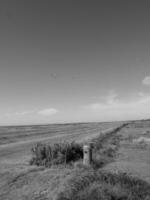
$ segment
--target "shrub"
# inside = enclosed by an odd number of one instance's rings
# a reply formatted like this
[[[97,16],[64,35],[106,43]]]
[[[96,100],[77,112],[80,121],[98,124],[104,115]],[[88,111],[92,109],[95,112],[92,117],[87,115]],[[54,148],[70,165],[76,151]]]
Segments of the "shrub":
[[[103,171],[87,170],[83,169],[85,170],[80,170],[73,174],[71,178],[67,183],[65,187],[64,191],[60,192],[57,197],[57,200],[77,200],[75,199],[82,200],[100,200],[98,199],[105,200],[143,200],[150,199],[150,185],[144,181],[134,178],[123,173],[113,174],[109,172]]]
[[[51,165],[65,164],[78,160],[82,158],[83,158],[83,154],[82,145],[74,142],[69,143],[65,142],[63,143],[56,143],[52,145],[44,144],[40,143],[36,144],[32,149],[31,148],[33,156],[30,162],[31,166],[33,164],[40,165],[48,167],[53,166]]]

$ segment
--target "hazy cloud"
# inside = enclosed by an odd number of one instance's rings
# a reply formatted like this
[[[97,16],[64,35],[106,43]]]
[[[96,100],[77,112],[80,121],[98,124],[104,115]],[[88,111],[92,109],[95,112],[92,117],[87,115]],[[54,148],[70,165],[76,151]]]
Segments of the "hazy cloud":
[[[89,111],[96,114],[100,115],[107,119],[111,120],[116,119],[121,120],[133,118],[150,118],[150,94],[146,94],[141,92],[134,96],[134,98],[132,97],[133,98],[127,97],[129,98],[125,100],[118,97],[120,96],[114,92],[109,93],[106,97],[102,97],[102,99],[97,102],[94,102],[85,106],[84,108]]]
[[[59,111],[53,108],[48,108],[46,109],[45,109],[38,111],[38,114],[45,116],[50,116],[55,114]]]
[[[36,111],[31,110],[33,111],[26,111],[18,112],[10,113],[6,113],[5,116],[24,116],[25,115],[34,113]]]
[[[150,86],[150,76],[148,76],[144,78],[142,82],[144,85]]]
[[[39,110],[35,109],[37,110],[25,111],[20,112],[6,113],[5,116],[9,117],[14,116],[18,117],[17,116],[19,117],[32,114],[36,115],[39,114],[37,115],[50,116],[55,114],[59,111],[53,108],[46,108],[48,109]]]

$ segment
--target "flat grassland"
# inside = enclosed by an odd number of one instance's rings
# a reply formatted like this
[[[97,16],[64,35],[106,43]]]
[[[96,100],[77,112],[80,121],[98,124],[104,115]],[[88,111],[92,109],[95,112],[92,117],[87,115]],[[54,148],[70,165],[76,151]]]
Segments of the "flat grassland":
[[[50,143],[50,144],[63,141],[72,141],[83,142],[98,136],[102,131],[117,127],[121,125],[121,122],[113,122],[111,123],[87,123],[67,124],[32,126],[4,127],[0,127],[0,200],[53,200],[62,189],[66,181],[72,173],[72,168],[59,166],[57,167],[47,168],[28,165],[31,157],[31,147],[38,142]],[[142,143],[135,144],[133,141],[143,136],[150,139],[150,120],[148,121],[135,121],[122,128],[117,134],[120,139],[119,147],[113,160],[104,166],[104,170],[113,172],[120,171],[131,174],[132,176],[136,176],[150,183],[150,146]]]
[[[136,121],[130,124],[125,128],[122,129],[119,133],[120,137],[121,135],[120,147],[117,153],[117,158],[116,156],[115,162],[113,162],[106,166],[107,169],[113,171],[118,171],[125,172],[132,175],[144,180],[145,180],[150,183],[150,120],[145,120],[140,121]],[[142,142],[133,142],[140,139],[138,138],[144,138],[149,142],[140,141]]]
[[[17,200],[30,199],[44,199],[48,198],[49,199],[57,193],[57,187],[67,174],[71,173],[71,169],[45,169],[42,167],[30,166],[29,161],[32,155],[31,153],[31,149],[36,142],[50,143],[50,144],[63,141],[72,141],[83,142],[99,135],[101,131],[119,126],[122,123],[118,122],[108,122],[104,123],[82,123],[66,124],[46,125],[24,126],[18,126],[0,127],[0,199],[7,200],[11,199]]]

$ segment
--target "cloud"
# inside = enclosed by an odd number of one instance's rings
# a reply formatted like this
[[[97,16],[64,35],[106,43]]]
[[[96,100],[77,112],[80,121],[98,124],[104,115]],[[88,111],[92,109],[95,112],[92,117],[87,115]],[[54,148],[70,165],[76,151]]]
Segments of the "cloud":
[[[48,108],[46,109],[45,109],[38,111],[38,114],[45,116],[50,116],[55,114],[59,111],[53,108]]]
[[[10,113],[6,113],[5,116],[24,116],[25,115],[34,113],[36,111],[31,110],[33,111],[26,111],[18,112]]]
[[[125,99],[121,99],[118,94],[117,94],[113,91],[112,93],[112,90],[109,94],[104,97],[101,98],[98,102],[94,102],[83,107],[87,110],[93,114],[94,114],[100,117],[100,119],[109,120],[118,120],[135,119],[146,118],[150,118],[150,94],[141,93],[141,92],[137,94],[133,97],[134,96],[128,96],[125,101]]]
[[[46,116],[50,116],[55,114],[59,111],[53,108],[46,108],[48,109],[38,110],[39,109],[28,111],[16,112],[10,113],[6,113],[5,116],[8,117],[14,117],[12,116],[17,117],[22,117],[28,115],[33,114],[33,116],[39,115]]]
[[[148,76],[144,78],[142,82],[144,85],[149,86],[150,86],[150,76]]]

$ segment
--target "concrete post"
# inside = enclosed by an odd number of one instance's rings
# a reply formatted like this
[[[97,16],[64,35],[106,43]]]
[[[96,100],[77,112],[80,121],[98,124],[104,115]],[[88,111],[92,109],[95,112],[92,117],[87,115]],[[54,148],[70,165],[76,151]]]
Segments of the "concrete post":
[[[83,148],[83,164],[86,165],[90,165],[92,161],[92,150],[91,145],[84,145]]]

